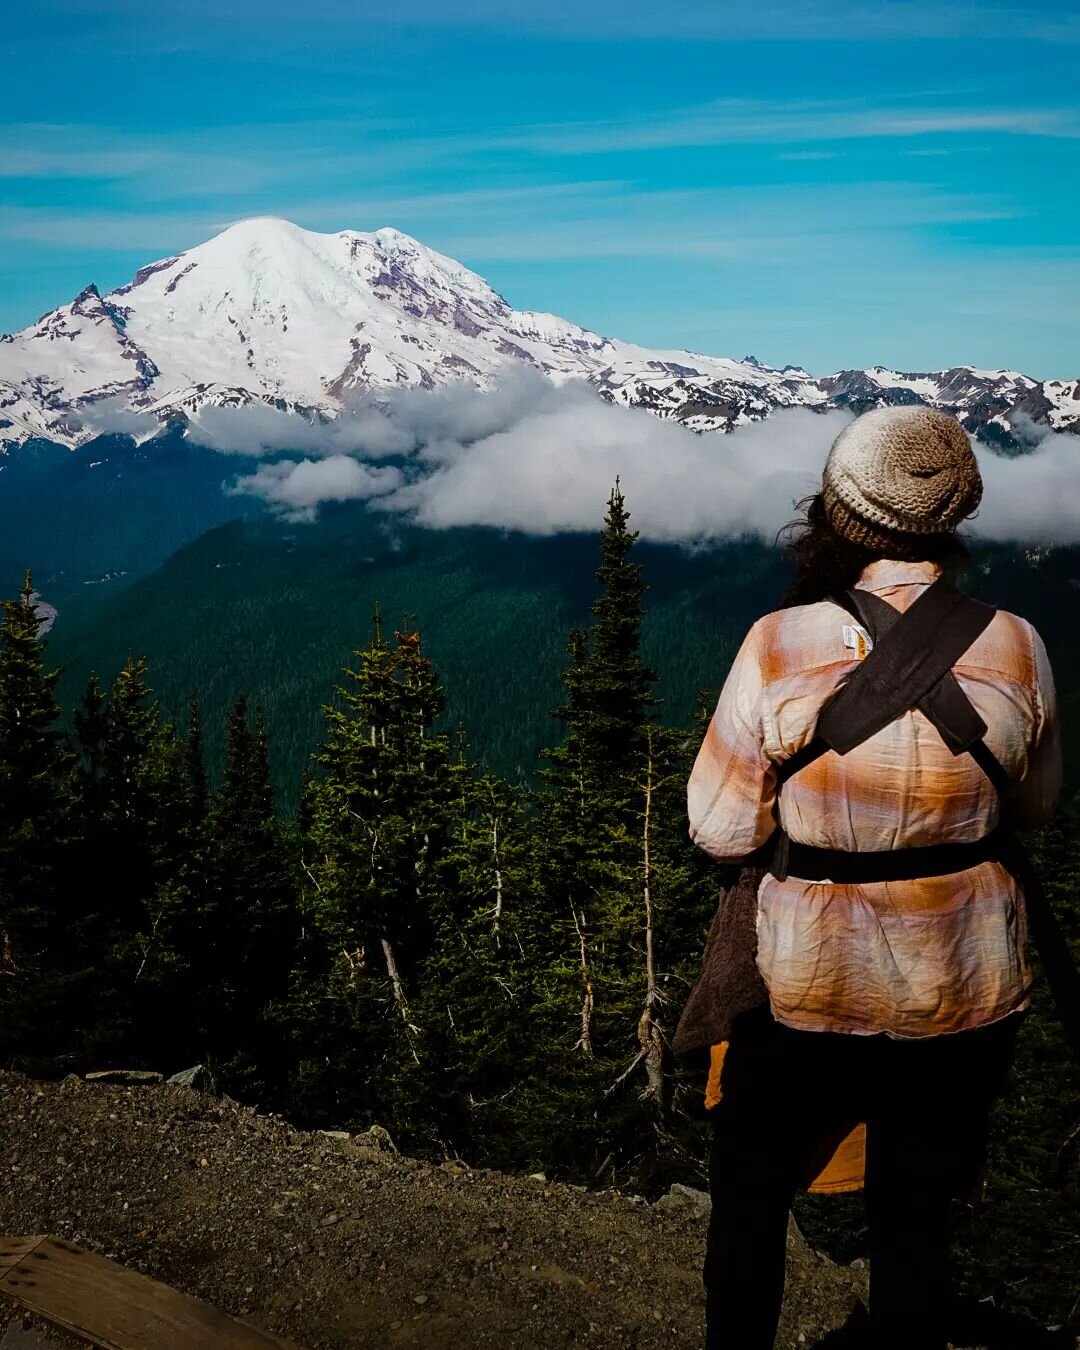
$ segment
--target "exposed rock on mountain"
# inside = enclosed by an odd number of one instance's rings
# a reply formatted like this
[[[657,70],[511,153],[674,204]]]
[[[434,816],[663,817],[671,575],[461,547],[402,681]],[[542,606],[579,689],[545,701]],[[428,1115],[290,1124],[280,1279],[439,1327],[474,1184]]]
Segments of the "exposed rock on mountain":
[[[332,418],[351,402],[400,386],[433,387],[462,379],[489,386],[505,368],[526,363],[558,381],[583,378],[613,403],[646,409],[701,431],[723,430],[791,406],[866,408],[881,403],[924,402],[956,412],[974,434],[1003,445],[1014,445],[1030,421],[1054,430],[1080,429],[1080,382],[1040,381],[1016,372],[960,368],[929,374],[900,373],[877,367],[815,378],[799,366],[771,367],[750,356],[737,361],[682,351],[654,350],[607,338],[549,314],[515,310],[478,275],[397,230],[317,234],[273,217],[241,221],[198,247],[140,268],[130,282],[102,297],[94,285],[20,332],[0,337],[0,446],[39,437],[75,447],[103,431],[120,430],[146,440],[163,424],[184,423],[203,408],[261,402],[311,417]]]

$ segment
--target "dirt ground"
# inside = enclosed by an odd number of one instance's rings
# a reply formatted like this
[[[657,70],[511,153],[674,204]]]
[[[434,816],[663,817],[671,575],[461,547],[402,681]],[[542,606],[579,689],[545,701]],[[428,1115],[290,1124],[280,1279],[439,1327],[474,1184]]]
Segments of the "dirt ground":
[[[94,1350],[87,1342],[49,1327],[37,1319],[13,1309],[9,1310],[4,1300],[0,1298],[0,1350]]]
[[[619,1193],[588,1193],[567,1185],[403,1158],[365,1136],[341,1139],[299,1131],[236,1104],[173,1085],[122,1087],[81,1082],[43,1083],[0,1071],[0,1235],[54,1234],[89,1247],[315,1350],[415,1347],[468,1350],[472,1347],[698,1347],[702,1341],[703,1303],[699,1285],[705,1223],[700,1211],[653,1206]],[[843,1324],[865,1290],[864,1271],[840,1268],[811,1251],[794,1230],[789,1239],[788,1294],[778,1348],[802,1350]]]

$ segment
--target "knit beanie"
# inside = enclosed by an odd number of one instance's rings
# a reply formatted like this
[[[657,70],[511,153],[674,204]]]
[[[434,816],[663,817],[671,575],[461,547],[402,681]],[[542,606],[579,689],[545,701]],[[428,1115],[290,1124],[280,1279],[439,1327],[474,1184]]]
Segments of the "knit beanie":
[[[982,494],[982,480],[969,438],[956,418],[922,405],[878,408],[861,415],[840,433],[830,451],[823,475],[823,499],[826,516],[836,533],[852,542],[898,558],[921,556],[929,536],[949,534],[978,507]]]

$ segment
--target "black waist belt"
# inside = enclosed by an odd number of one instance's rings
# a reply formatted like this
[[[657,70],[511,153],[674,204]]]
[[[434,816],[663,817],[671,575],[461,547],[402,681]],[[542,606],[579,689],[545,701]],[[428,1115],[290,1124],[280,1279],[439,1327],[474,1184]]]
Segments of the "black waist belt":
[[[779,879],[791,877],[807,881],[831,881],[840,884],[868,884],[877,882],[900,881],[958,873],[990,860],[1001,860],[1006,840],[996,830],[979,841],[877,851],[854,852],[813,847],[792,841],[784,834],[779,841],[770,871]]]

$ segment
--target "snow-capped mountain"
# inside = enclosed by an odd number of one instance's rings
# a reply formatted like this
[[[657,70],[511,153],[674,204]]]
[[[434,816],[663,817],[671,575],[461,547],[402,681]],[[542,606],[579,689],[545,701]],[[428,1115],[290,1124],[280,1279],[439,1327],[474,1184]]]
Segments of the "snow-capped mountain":
[[[260,403],[330,418],[351,401],[400,385],[431,387],[463,378],[487,386],[509,365],[526,362],[558,380],[585,378],[612,402],[643,408],[701,430],[724,430],[789,406],[865,408],[881,402],[925,402],[956,412],[974,434],[1011,444],[1015,419],[1022,416],[1056,429],[1080,430],[1080,382],[1042,382],[1014,372],[961,368],[929,374],[902,374],[877,367],[816,378],[800,367],[771,368],[749,356],[739,361],[680,351],[651,350],[598,335],[550,314],[514,310],[480,276],[395,229],[320,235],[274,217],[240,222],[196,248],[142,267],[128,283],[102,297],[94,285],[23,331],[0,337],[0,446],[38,437],[75,447],[106,430],[129,430],[145,439],[160,424],[188,421],[203,407]]]

